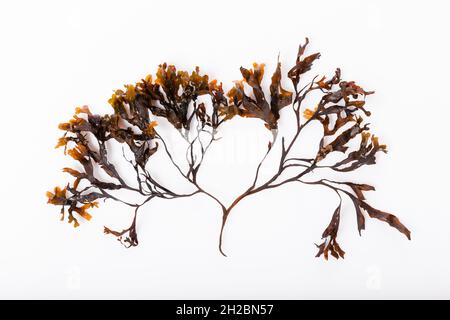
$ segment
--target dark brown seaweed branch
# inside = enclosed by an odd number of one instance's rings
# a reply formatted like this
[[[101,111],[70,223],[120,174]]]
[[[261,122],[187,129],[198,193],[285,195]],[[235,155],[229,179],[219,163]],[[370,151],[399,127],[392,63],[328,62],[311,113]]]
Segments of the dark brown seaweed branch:
[[[374,190],[371,185],[322,179],[317,181],[308,181],[301,179],[313,170],[328,169],[340,172],[351,172],[365,165],[375,165],[377,152],[386,152],[386,146],[379,143],[378,138],[369,133],[369,126],[363,119],[371,114],[365,107],[365,97],[374,93],[365,90],[354,82],[342,80],[340,68],[329,78],[316,76],[306,82],[303,78],[321,54],[304,55],[309,42],[307,38],[305,44],[300,45],[295,64],[287,74],[293,85],[293,92],[282,88],[281,62],[278,62],[269,87],[270,97],[266,98],[262,85],[266,65],[254,63],[252,69],[240,68],[243,79],[239,81],[225,94],[221,83],[201,74],[198,67],[191,73],[178,70],[173,65],[161,64],[154,78],[149,76],[134,85],[126,85],[124,90],[116,90],[109,101],[114,110],[114,114],[93,115],[87,106],[77,108],[74,116],[69,122],[60,124],[59,128],[66,132],[55,147],[64,146],[64,151],[78,161],[81,171],[70,168],[62,169],[76,179],[64,188],[57,187],[47,194],[49,203],[61,206],[62,221],[65,217],[67,208],[68,222],[79,227],[78,216],[90,221],[92,215],[86,211],[98,206],[98,200],[115,200],[135,209],[131,226],[121,231],[115,231],[105,227],[103,232],[114,236],[127,247],[136,246],[138,242],[136,224],[138,211],[145,204],[156,198],[173,199],[203,194],[214,200],[222,208],[222,224],[219,239],[219,250],[223,254],[223,235],[227,220],[232,210],[248,196],[292,182],[326,186],[338,195],[339,203],[322,235],[324,241],[318,246],[317,256],[343,258],[345,253],[338,244],[337,239],[342,208],[342,195],[346,195],[354,204],[358,233],[365,229],[365,211],[369,217],[388,223],[410,239],[410,232],[394,215],[374,208],[366,202],[364,192]],[[221,124],[237,116],[261,119],[274,136],[256,169],[254,177],[248,188],[227,206],[198,183],[198,175],[210,146],[220,139],[216,137]],[[181,193],[170,188],[156,178],[149,160],[161,147],[170,163],[193,189],[191,193]],[[177,163],[168,144],[158,130],[154,117],[164,117],[182,136],[186,144],[185,163]],[[324,132],[317,144],[317,152],[307,158],[296,157],[293,152],[303,129],[315,121],[320,122]],[[131,184],[121,175],[120,169],[111,161],[109,139],[122,144],[122,156],[135,172],[135,181]],[[277,139],[280,110],[290,105],[295,117],[296,125],[293,137],[289,140],[284,137]],[[277,166],[271,177],[264,181],[260,181],[260,170],[268,155],[276,149],[275,144],[281,149]],[[121,189],[134,193],[145,199],[139,204],[130,202],[114,195],[114,191]],[[314,110],[305,108],[301,105],[312,92],[319,92],[321,96]],[[342,159],[331,165],[324,165],[322,161],[334,152],[342,153]],[[211,109],[198,100],[198,96],[209,96],[211,104]],[[350,148],[350,142],[359,139],[359,148]],[[109,177],[108,181],[100,178],[100,172]],[[132,159],[127,158],[125,148],[132,155]]]

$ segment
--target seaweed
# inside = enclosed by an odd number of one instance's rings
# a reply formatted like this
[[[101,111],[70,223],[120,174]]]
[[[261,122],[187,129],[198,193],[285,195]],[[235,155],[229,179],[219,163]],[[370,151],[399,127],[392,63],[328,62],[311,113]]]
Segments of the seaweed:
[[[115,200],[133,208],[134,216],[129,227],[119,232],[104,226],[104,233],[114,236],[126,247],[138,246],[136,218],[140,208],[153,199],[172,199],[203,194],[214,200],[222,210],[222,222],[219,239],[219,251],[225,256],[223,249],[223,235],[227,220],[234,207],[242,200],[254,194],[294,182],[310,185],[320,185],[335,192],[339,201],[328,225],[322,235],[323,242],[318,246],[317,256],[343,258],[345,253],[337,243],[343,196],[347,196],[354,205],[358,233],[364,230],[367,216],[387,223],[410,239],[410,232],[395,215],[373,208],[367,202],[363,193],[375,190],[373,186],[349,181],[336,181],[325,179],[314,181],[305,180],[305,176],[315,170],[327,169],[342,173],[354,171],[363,166],[375,164],[377,153],[387,153],[387,146],[380,143],[377,137],[369,132],[370,128],[364,119],[371,114],[365,109],[366,97],[375,92],[365,90],[354,82],[343,80],[339,67],[330,78],[316,76],[305,82],[304,77],[320,57],[320,52],[304,56],[309,42],[307,38],[305,43],[299,46],[295,65],[286,73],[293,86],[292,92],[282,87],[281,64],[278,60],[269,88],[270,96],[266,97],[262,83],[265,72],[265,64],[254,63],[252,68],[240,68],[243,79],[235,82],[233,87],[225,94],[222,84],[201,73],[198,67],[190,73],[165,63],[160,65],[154,78],[150,75],[133,85],[126,85],[123,90],[116,90],[108,102],[113,107],[114,113],[102,115],[93,114],[87,106],[76,108],[74,117],[58,127],[65,132],[55,147],[64,147],[64,151],[81,165],[82,171],[69,168],[62,169],[74,178],[73,182],[47,193],[48,203],[61,207],[61,218],[78,227],[80,218],[91,220],[90,210],[98,206],[100,200]],[[219,140],[220,126],[235,117],[256,118],[262,120],[266,128],[272,132],[273,140],[269,142],[265,155],[257,165],[252,183],[228,206],[200,185],[197,178],[206,155],[211,145]],[[154,175],[155,168],[149,165],[149,159],[157,152],[164,152],[181,177],[194,187],[194,191],[186,194],[172,190]],[[180,133],[186,143],[186,170],[175,160],[168,144],[159,131],[155,117],[164,118]],[[318,142],[311,142],[317,145],[317,152],[309,158],[297,158],[292,155],[293,146],[298,143],[302,131],[313,122],[321,123],[324,132]],[[114,140],[123,146],[123,156],[135,172],[134,182],[129,184],[130,177],[125,178],[111,161],[109,140]],[[280,110],[289,106],[295,121],[295,133],[291,139],[284,137],[277,139]],[[268,155],[279,151],[277,167],[268,179],[261,181],[260,170]],[[140,203],[133,203],[113,194],[114,190],[121,189],[136,193],[146,199]],[[303,107],[303,102],[313,91],[321,94],[316,106],[313,110]],[[342,154],[342,159],[330,165],[324,165],[322,161],[334,152]],[[98,170],[111,177],[110,182],[100,178]],[[209,107],[199,100],[199,96],[206,96],[210,102]],[[125,147],[134,155],[132,159],[125,158]],[[356,149],[350,146],[350,142],[359,140],[359,145]]]

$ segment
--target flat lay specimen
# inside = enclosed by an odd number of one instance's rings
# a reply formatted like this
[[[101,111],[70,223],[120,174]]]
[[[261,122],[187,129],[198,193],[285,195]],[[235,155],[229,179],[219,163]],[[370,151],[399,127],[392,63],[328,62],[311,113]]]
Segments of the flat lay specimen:
[[[76,108],[75,115],[68,122],[59,124],[59,128],[65,132],[56,145],[78,162],[81,169],[66,168],[62,170],[74,178],[74,182],[47,192],[48,203],[61,206],[61,218],[78,227],[81,219],[91,220],[91,209],[98,206],[100,200],[115,200],[127,205],[134,211],[134,216],[129,226],[120,231],[105,227],[104,232],[115,237],[127,247],[139,245],[135,219],[141,207],[155,198],[172,199],[204,194],[217,203],[222,213],[222,223],[219,238],[219,249],[223,256],[223,235],[228,217],[238,203],[251,195],[293,182],[309,185],[319,185],[329,189],[336,194],[338,203],[322,235],[322,243],[318,245],[317,256],[343,258],[345,253],[337,241],[343,197],[347,197],[353,205],[358,233],[364,230],[367,216],[387,223],[410,239],[410,232],[393,214],[376,209],[367,203],[364,194],[375,189],[371,185],[351,182],[322,179],[311,181],[303,178],[314,170],[328,169],[344,175],[363,166],[376,164],[376,154],[387,152],[386,145],[380,143],[377,137],[369,132],[369,125],[363,120],[371,114],[366,108],[365,98],[375,92],[365,90],[354,82],[342,80],[341,69],[336,69],[331,77],[315,77],[305,80],[305,76],[320,57],[320,53],[305,55],[308,39],[300,46],[294,66],[289,69],[287,77],[292,83],[292,91],[282,87],[281,63],[277,63],[266,95],[262,84],[266,65],[254,63],[252,68],[240,68],[243,79],[235,82],[233,87],[225,93],[222,84],[201,73],[198,67],[190,73],[176,69],[174,65],[160,64],[155,77],[149,75],[134,85],[126,85],[123,90],[116,90],[109,101],[114,113],[102,115],[93,114],[87,106]],[[242,194],[229,204],[225,204],[197,182],[201,169],[211,144],[219,144],[220,126],[235,117],[258,118],[272,134],[273,139],[268,143],[266,153],[255,169],[254,178]],[[159,169],[149,165],[149,161],[156,152],[164,152],[179,175],[195,188],[193,192],[184,194],[171,189],[154,173]],[[170,146],[160,133],[156,117],[171,124],[181,135],[186,144],[186,170],[174,158]],[[111,159],[109,140],[118,142],[132,154],[132,160],[122,152],[127,165],[132,166],[135,173],[134,177],[124,177]],[[296,118],[293,138],[288,139],[278,135],[280,111],[289,107],[282,115]],[[320,141],[299,140],[303,129],[314,122],[324,127]],[[269,179],[261,179],[260,170],[269,153],[278,153],[278,164]],[[315,144],[316,153],[307,158],[299,158],[292,155],[294,147],[300,149],[302,144]],[[140,203],[134,203],[112,194],[119,189],[137,193],[146,199]],[[308,108],[302,104],[313,92],[321,95],[314,108]],[[341,153],[341,159],[331,165],[324,165],[323,160],[333,153]],[[210,103],[199,102],[200,95],[209,98]],[[99,176],[99,171],[111,178],[107,182]],[[355,147],[350,145],[350,141],[358,141]],[[132,184],[127,181],[134,179]]]

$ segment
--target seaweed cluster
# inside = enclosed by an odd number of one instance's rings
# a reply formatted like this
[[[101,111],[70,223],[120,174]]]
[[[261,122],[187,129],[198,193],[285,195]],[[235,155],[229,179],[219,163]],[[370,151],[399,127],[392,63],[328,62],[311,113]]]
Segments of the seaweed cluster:
[[[376,154],[387,152],[386,145],[380,143],[377,137],[369,132],[369,125],[363,120],[371,114],[365,109],[366,97],[374,93],[365,90],[354,82],[342,80],[341,69],[336,69],[331,77],[314,77],[306,82],[304,78],[321,54],[317,53],[305,56],[308,40],[300,46],[294,66],[288,71],[287,76],[292,83],[292,91],[283,88],[281,66],[279,62],[271,78],[268,97],[264,92],[262,83],[266,65],[254,63],[252,68],[240,68],[243,79],[235,82],[229,92],[224,92],[223,84],[202,74],[197,66],[191,73],[175,69],[174,65],[160,64],[155,77],[150,75],[133,85],[126,85],[123,90],[116,90],[109,101],[114,113],[101,115],[93,114],[87,106],[76,108],[74,117],[58,127],[65,132],[55,147],[64,147],[64,152],[78,162],[82,170],[63,168],[74,180],[63,188],[55,187],[53,191],[47,193],[48,203],[61,206],[61,218],[78,227],[80,218],[91,220],[90,209],[98,206],[99,200],[118,200],[134,209],[134,217],[129,227],[119,232],[106,227],[103,232],[114,236],[127,247],[137,246],[136,217],[140,207],[155,198],[170,199],[205,194],[216,202],[222,210],[222,224],[219,241],[219,251],[224,255],[222,248],[223,231],[230,213],[237,204],[248,196],[292,182],[324,186],[333,191],[338,197],[338,204],[332,215],[331,221],[322,234],[323,241],[318,247],[317,256],[343,258],[345,253],[337,241],[343,195],[353,202],[359,234],[365,227],[366,216],[386,222],[410,239],[410,232],[394,215],[374,208],[367,203],[363,193],[374,190],[374,186],[346,181],[336,181],[325,179],[309,181],[303,178],[314,170],[327,169],[342,173],[354,171],[363,166],[376,164]],[[255,176],[248,188],[227,206],[198,183],[197,176],[210,146],[217,141],[221,125],[237,116],[262,120],[266,128],[272,132],[273,140],[268,144],[266,153],[255,169]],[[192,193],[182,194],[170,188],[154,176],[149,160],[157,152],[165,152],[178,173],[196,189]],[[187,169],[175,161],[170,147],[159,133],[156,119],[167,120],[182,136],[186,144]],[[309,142],[317,145],[317,152],[308,158],[297,158],[292,155],[293,146],[297,143],[303,129],[314,122],[319,122],[323,127],[323,134],[319,141]],[[133,158],[129,159],[123,155],[127,163],[132,166],[136,174],[134,183],[128,183],[110,159],[109,140],[114,140],[130,150]],[[289,106],[292,112],[284,115],[295,117],[296,128],[292,139],[277,139],[280,110]],[[259,173],[262,164],[272,150],[279,150],[278,165],[269,179],[262,181]],[[146,199],[141,203],[132,203],[113,194],[114,190],[123,189],[137,193]],[[303,107],[302,103],[313,92],[321,93],[314,110]],[[323,165],[323,161],[333,152],[342,154],[341,159],[331,165]],[[108,182],[101,179],[97,171],[101,171],[111,178]],[[360,145],[356,148],[348,146],[353,139],[358,139]],[[206,96],[211,103],[199,102],[199,96]]]

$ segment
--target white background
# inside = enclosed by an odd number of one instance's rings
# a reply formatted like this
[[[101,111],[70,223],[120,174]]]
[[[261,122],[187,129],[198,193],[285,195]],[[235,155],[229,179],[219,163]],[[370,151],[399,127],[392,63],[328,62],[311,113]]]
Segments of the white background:
[[[2,150],[0,161],[0,223],[2,239],[0,246],[0,298],[388,298],[450,298],[450,284],[448,184],[448,139],[450,48],[448,41],[449,6],[447,1],[154,1],[77,1],[2,1],[0,5],[0,76],[2,123],[0,127]],[[145,207],[139,218],[139,247],[126,250],[112,238],[102,234],[103,224],[118,229],[127,226],[131,217],[130,209],[109,201],[93,212],[93,219],[76,229],[59,220],[58,208],[46,204],[45,192],[69,180],[59,169],[74,163],[53,148],[60,133],[57,124],[70,118],[75,106],[87,104],[97,113],[112,112],[107,102],[113,90],[155,72],[157,64],[166,61],[187,69],[200,65],[204,71],[224,82],[227,89],[240,76],[239,66],[249,66],[253,61],[266,62],[269,74],[280,52],[284,73],[293,63],[298,45],[307,35],[311,41],[309,52],[321,51],[322,57],[315,65],[313,72],[331,75],[336,67],[342,67],[344,79],[355,79],[365,88],[377,90],[368,100],[373,131],[389,146],[389,154],[378,157],[378,164],[350,174],[348,180],[374,184],[378,191],[367,193],[368,201],[376,207],[396,214],[412,230],[412,241],[382,222],[368,219],[361,238],[357,233],[354,213],[350,204],[345,202],[339,239],[347,253],[345,260],[326,260],[314,258],[318,241],[336,205],[336,196],[324,188],[289,185],[245,199],[232,213],[226,231],[224,248],[230,257],[222,257],[216,248],[222,213],[215,203],[205,197],[169,201],[157,200]],[[228,203],[248,186],[257,160],[264,151],[270,135],[258,120],[236,119],[224,126],[224,140],[211,149],[211,158],[205,165],[201,182]],[[279,126],[289,125],[287,111]],[[165,169],[163,164],[159,169],[163,178]]]

